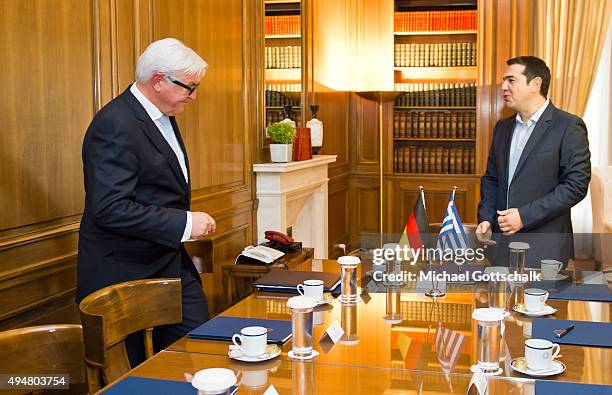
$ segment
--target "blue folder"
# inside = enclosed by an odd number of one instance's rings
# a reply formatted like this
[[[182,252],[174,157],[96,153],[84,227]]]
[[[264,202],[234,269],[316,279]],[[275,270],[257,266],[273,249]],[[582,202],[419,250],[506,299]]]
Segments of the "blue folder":
[[[113,385],[102,393],[106,395],[122,394],[139,395],[147,395],[151,394],[168,395],[197,395],[198,391],[189,382],[184,382],[146,378],[130,376]]]
[[[260,326],[268,328],[268,333],[267,337],[268,343],[281,345],[287,341],[292,335],[292,325],[290,320],[277,320],[249,318],[221,316],[217,316],[188,333],[187,336],[191,338],[227,341],[231,341],[233,335],[239,333],[242,328],[250,326]]]
[[[612,333],[612,323],[563,320],[540,318],[535,318],[532,322],[532,338],[545,339],[555,343],[573,345],[603,347],[612,347],[612,336],[609,335]],[[571,325],[575,325],[574,329],[570,331],[561,338],[557,338],[553,331],[559,329],[565,329]]]
[[[126,394],[135,395],[197,395],[198,391],[190,384],[192,383],[167,380],[129,376],[101,392],[106,395],[122,395]],[[234,394],[237,390],[236,385],[230,388],[230,394]]]
[[[578,394],[601,395],[612,395],[612,386],[588,384],[570,382],[539,380],[535,380],[535,395],[574,395]]]
[[[543,283],[541,284],[532,284],[536,288],[547,289],[549,292],[549,299],[572,300],[591,301],[608,302],[612,302],[612,291],[604,284],[570,284],[558,286],[551,286]]]

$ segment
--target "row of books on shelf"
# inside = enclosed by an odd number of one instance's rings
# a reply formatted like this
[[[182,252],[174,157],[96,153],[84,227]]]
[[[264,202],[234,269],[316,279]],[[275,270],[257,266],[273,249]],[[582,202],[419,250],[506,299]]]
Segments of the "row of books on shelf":
[[[285,117],[282,109],[266,109],[266,125],[271,125],[269,124],[282,121]],[[293,108],[293,115],[292,119],[296,122],[297,126],[301,124],[301,112],[299,108]]]
[[[469,147],[427,146],[423,145],[409,145],[405,146],[396,146],[393,153],[393,162],[394,172],[399,173],[424,173],[447,174],[471,174],[475,173],[475,147]]]
[[[301,84],[297,83],[266,83],[265,88],[266,90],[280,92],[301,92]]]
[[[446,10],[444,11],[422,11],[396,12],[394,15],[394,32],[419,32],[440,31],[477,30],[478,17],[477,10]]]
[[[265,36],[284,35],[300,35],[300,15],[276,15],[274,16],[265,16]]]
[[[477,44],[473,42],[464,42],[460,43],[432,43],[410,44],[395,44],[394,52],[395,54],[394,62],[396,67],[445,67],[468,66],[475,66],[477,63]]]
[[[281,92],[277,91],[273,91],[265,90],[265,103],[267,107],[279,107],[288,105],[293,106],[299,106],[300,102],[299,100],[293,100]]]
[[[476,114],[473,112],[436,112],[394,111],[394,138],[455,138],[474,139],[476,127]]]
[[[292,68],[301,68],[301,46],[276,46],[274,47],[265,47],[265,69]]]
[[[395,91],[404,92],[396,98],[395,105],[398,106],[476,106],[476,85],[473,83],[399,83],[395,85]]]
[[[433,319],[438,320],[442,323],[467,324],[471,326],[471,315],[473,310],[471,305],[467,304],[449,303],[437,303],[433,312]],[[432,320],[432,309],[434,306],[431,302],[410,301],[410,302],[400,302],[400,311],[403,320],[410,321],[423,321],[427,322]]]

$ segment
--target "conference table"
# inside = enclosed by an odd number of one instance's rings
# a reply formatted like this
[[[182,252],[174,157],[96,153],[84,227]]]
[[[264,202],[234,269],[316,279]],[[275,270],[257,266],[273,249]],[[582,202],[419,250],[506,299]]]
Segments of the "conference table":
[[[358,269],[360,296],[356,304],[341,304],[337,298],[332,303],[315,308],[313,337],[318,356],[310,361],[294,361],[286,355],[291,349],[291,340],[281,346],[281,355],[275,359],[256,363],[239,362],[228,357],[229,342],[197,339],[185,337],[129,372],[128,376],[185,381],[198,370],[214,367],[221,367],[233,369],[242,381],[237,393],[263,393],[271,384],[280,393],[310,394],[315,393],[382,393],[389,394],[420,393],[466,393],[473,375],[471,368],[477,361],[477,323],[471,316],[473,309],[488,306],[488,286],[479,284],[448,284],[446,297],[433,299],[413,290],[392,286],[372,288],[362,283],[371,271],[371,263],[366,258]],[[535,379],[512,370],[510,360],[524,355],[524,341],[531,336],[532,319],[510,309],[511,315],[504,320],[505,331],[500,352],[502,373],[488,378],[489,394],[535,393]],[[612,348],[569,345],[561,344],[561,360],[567,367],[562,374],[542,378],[543,380],[612,385]],[[285,305],[292,294],[254,292],[219,315],[226,316],[291,320],[291,310]],[[568,300],[548,300],[547,304],[558,310],[551,318],[599,322],[610,322],[612,303]],[[302,263],[294,270],[341,272],[336,260],[321,260],[312,259]],[[445,331],[451,331],[463,340],[441,354],[435,344],[444,338]],[[327,328],[336,321],[344,331],[343,337],[336,343],[321,340]],[[511,300],[523,292],[517,286],[507,297]],[[571,273],[580,281],[580,273]],[[450,353],[454,362],[448,362]]]

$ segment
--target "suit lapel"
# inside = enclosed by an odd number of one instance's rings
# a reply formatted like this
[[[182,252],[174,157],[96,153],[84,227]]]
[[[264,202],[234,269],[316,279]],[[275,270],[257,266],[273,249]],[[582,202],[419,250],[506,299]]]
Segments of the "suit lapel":
[[[508,182],[509,170],[509,161],[510,155],[511,143],[516,122],[516,118],[512,118],[512,122],[508,122],[508,126],[505,132],[506,136],[504,140],[503,155],[504,160],[503,167],[504,171],[504,175],[503,179],[505,184],[504,186],[507,191],[509,180]]]
[[[187,199],[190,203],[191,195],[191,190],[190,183],[191,179],[190,168],[187,152],[181,135],[180,130],[174,116],[169,117],[169,118],[173,127],[174,132],[181,149],[183,151],[186,169],[187,169],[188,181],[186,185],[187,189]],[[184,181],[184,177],[181,171],[181,177]]]
[[[515,170],[513,180],[516,179],[518,174],[526,161],[528,157],[544,134],[550,128],[551,124],[554,107],[551,102],[549,104],[536,124],[534,129],[529,138],[526,144],[520,157],[519,161]]]
[[[126,101],[134,113],[137,119],[141,120],[144,123],[142,129],[146,135],[156,148],[166,159],[169,163],[182,188],[189,191],[185,178],[181,169],[176,155],[155,124],[142,106],[129,90],[129,87],[123,94]],[[185,152],[181,141],[180,143],[184,152]]]

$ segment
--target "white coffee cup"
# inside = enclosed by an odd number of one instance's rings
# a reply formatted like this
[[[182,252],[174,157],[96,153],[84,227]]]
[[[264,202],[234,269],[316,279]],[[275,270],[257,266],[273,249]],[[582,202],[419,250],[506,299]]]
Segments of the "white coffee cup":
[[[559,272],[563,268],[563,263],[559,261],[550,259],[542,259],[541,262],[541,273],[544,280],[551,280],[556,279]]]
[[[560,346],[544,339],[529,339],[525,341],[525,358],[529,369],[533,371],[550,369],[552,365],[552,361],[560,354]]]
[[[258,326],[241,328],[240,334],[234,334],[232,337],[232,342],[238,347],[239,347],[243,355],[254,357],[264,354],[266,352],[267,344],[267,328]],[[237,343],[239,339],[241,343]]]
[[[318,301],[322,300],[323,298],[324,282],[321,280],[313,279],[311,280],[305,280],[303,284],[298,284],[297,287],[298,292],[300,295],[310,297]]]
[[[524,290],[524,302],[527,312],[537,312],[541,311],[545,309],[546,305],[545,303],[549,295],[547,291],[540,289],[533,288],[529,288]]]

